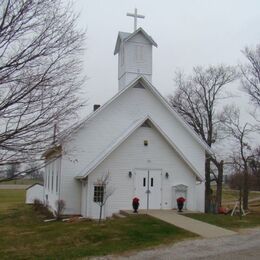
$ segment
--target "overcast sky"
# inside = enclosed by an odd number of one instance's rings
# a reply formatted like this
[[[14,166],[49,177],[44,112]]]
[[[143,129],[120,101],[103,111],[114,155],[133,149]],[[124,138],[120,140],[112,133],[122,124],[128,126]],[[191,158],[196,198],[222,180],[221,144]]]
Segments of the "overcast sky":
[[[85,72],[89,78],[86,84],[86,91],[89,102],[87,110],[91,110],[93,103],[102,104],[115,94],[118,90],[117,71],[117,57],[113,53],[118,31],[133,32],[133,18],[125,16],[127,12],[133,12],[136,6],[138,13],[145,15],[145,19],[139,19],[138,26],[142,27],[157,42],[158,48],[153,49],[153,84],[164,96],[173,92],[174,88],[173,78],[175,69],[180,69],[188,73],[195,65],[214,65],[222,63],[232,65],[244,61],[240,50],[247,46],[254,46],[260,42],[260,0],[166,0],[160,1],[150,0],[75,0],[75,7],[80,13],[79,27],[87,29],[85,61]]]

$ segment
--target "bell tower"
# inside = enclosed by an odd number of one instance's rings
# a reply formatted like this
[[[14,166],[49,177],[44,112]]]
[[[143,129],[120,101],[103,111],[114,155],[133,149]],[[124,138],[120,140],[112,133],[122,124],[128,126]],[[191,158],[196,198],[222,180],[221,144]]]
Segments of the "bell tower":
[[[137,18],[144,18],[144,15],[137,15],[137,9],[135,9],[135,13],[126,15],[134,17],[134,33],[120,32],[118,34],[114,55],[118,54],[118,71],[119,91],[121,90],[137,77],[141,75],[145,77],[148,81],[152,82],[152,48],[153,46],[157,47],[157,44],[141,27],[137,29]]]

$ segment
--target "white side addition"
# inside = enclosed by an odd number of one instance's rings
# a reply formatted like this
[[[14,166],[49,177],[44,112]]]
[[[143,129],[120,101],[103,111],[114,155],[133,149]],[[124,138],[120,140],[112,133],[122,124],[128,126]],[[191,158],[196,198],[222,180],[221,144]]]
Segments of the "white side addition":
[[[43,196],[44,192],[43,189],[43,185],[37,183],[30,186],[26,189],[26,204],[33,204],[35,200],[39,200],[39,201],[43,202]]]

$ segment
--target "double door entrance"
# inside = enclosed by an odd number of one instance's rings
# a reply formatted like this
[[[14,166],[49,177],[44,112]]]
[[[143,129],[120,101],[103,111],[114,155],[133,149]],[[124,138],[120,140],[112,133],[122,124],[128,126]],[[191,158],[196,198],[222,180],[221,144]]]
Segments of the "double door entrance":
[[[161,170],[145,169],[141,169],[139,170],[135,170],[135,196],[139,198],[140,199],[139,204],[139,208],[142,209],[161,209],[161,194],[162,188],[161,186],[162,172]]]

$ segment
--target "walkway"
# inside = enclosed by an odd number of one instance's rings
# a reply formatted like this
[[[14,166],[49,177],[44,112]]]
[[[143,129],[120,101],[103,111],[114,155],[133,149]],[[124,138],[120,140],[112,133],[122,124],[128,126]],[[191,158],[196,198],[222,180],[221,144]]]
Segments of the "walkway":
[[[148,214],[149,215],[162,220],[169,223],[186,230],[199,235],[206,238],[222,237],[223,236],[235,235],[237,233],[223,228],[200,221],[187,217],[172,211],[173,210],[150,210],[149,209]]]
[[[149,210],[147,214],[153,217],[154,217],[171,224],[191,232],[199,235],[205,238],[213,238],[233,235],[237,234],[236,232],[219,227],[200,221],[187,217],[177,213],[176,211],[170,210]],[[144,214],[147,212],[145,211],[140,211],[140,214]]]

